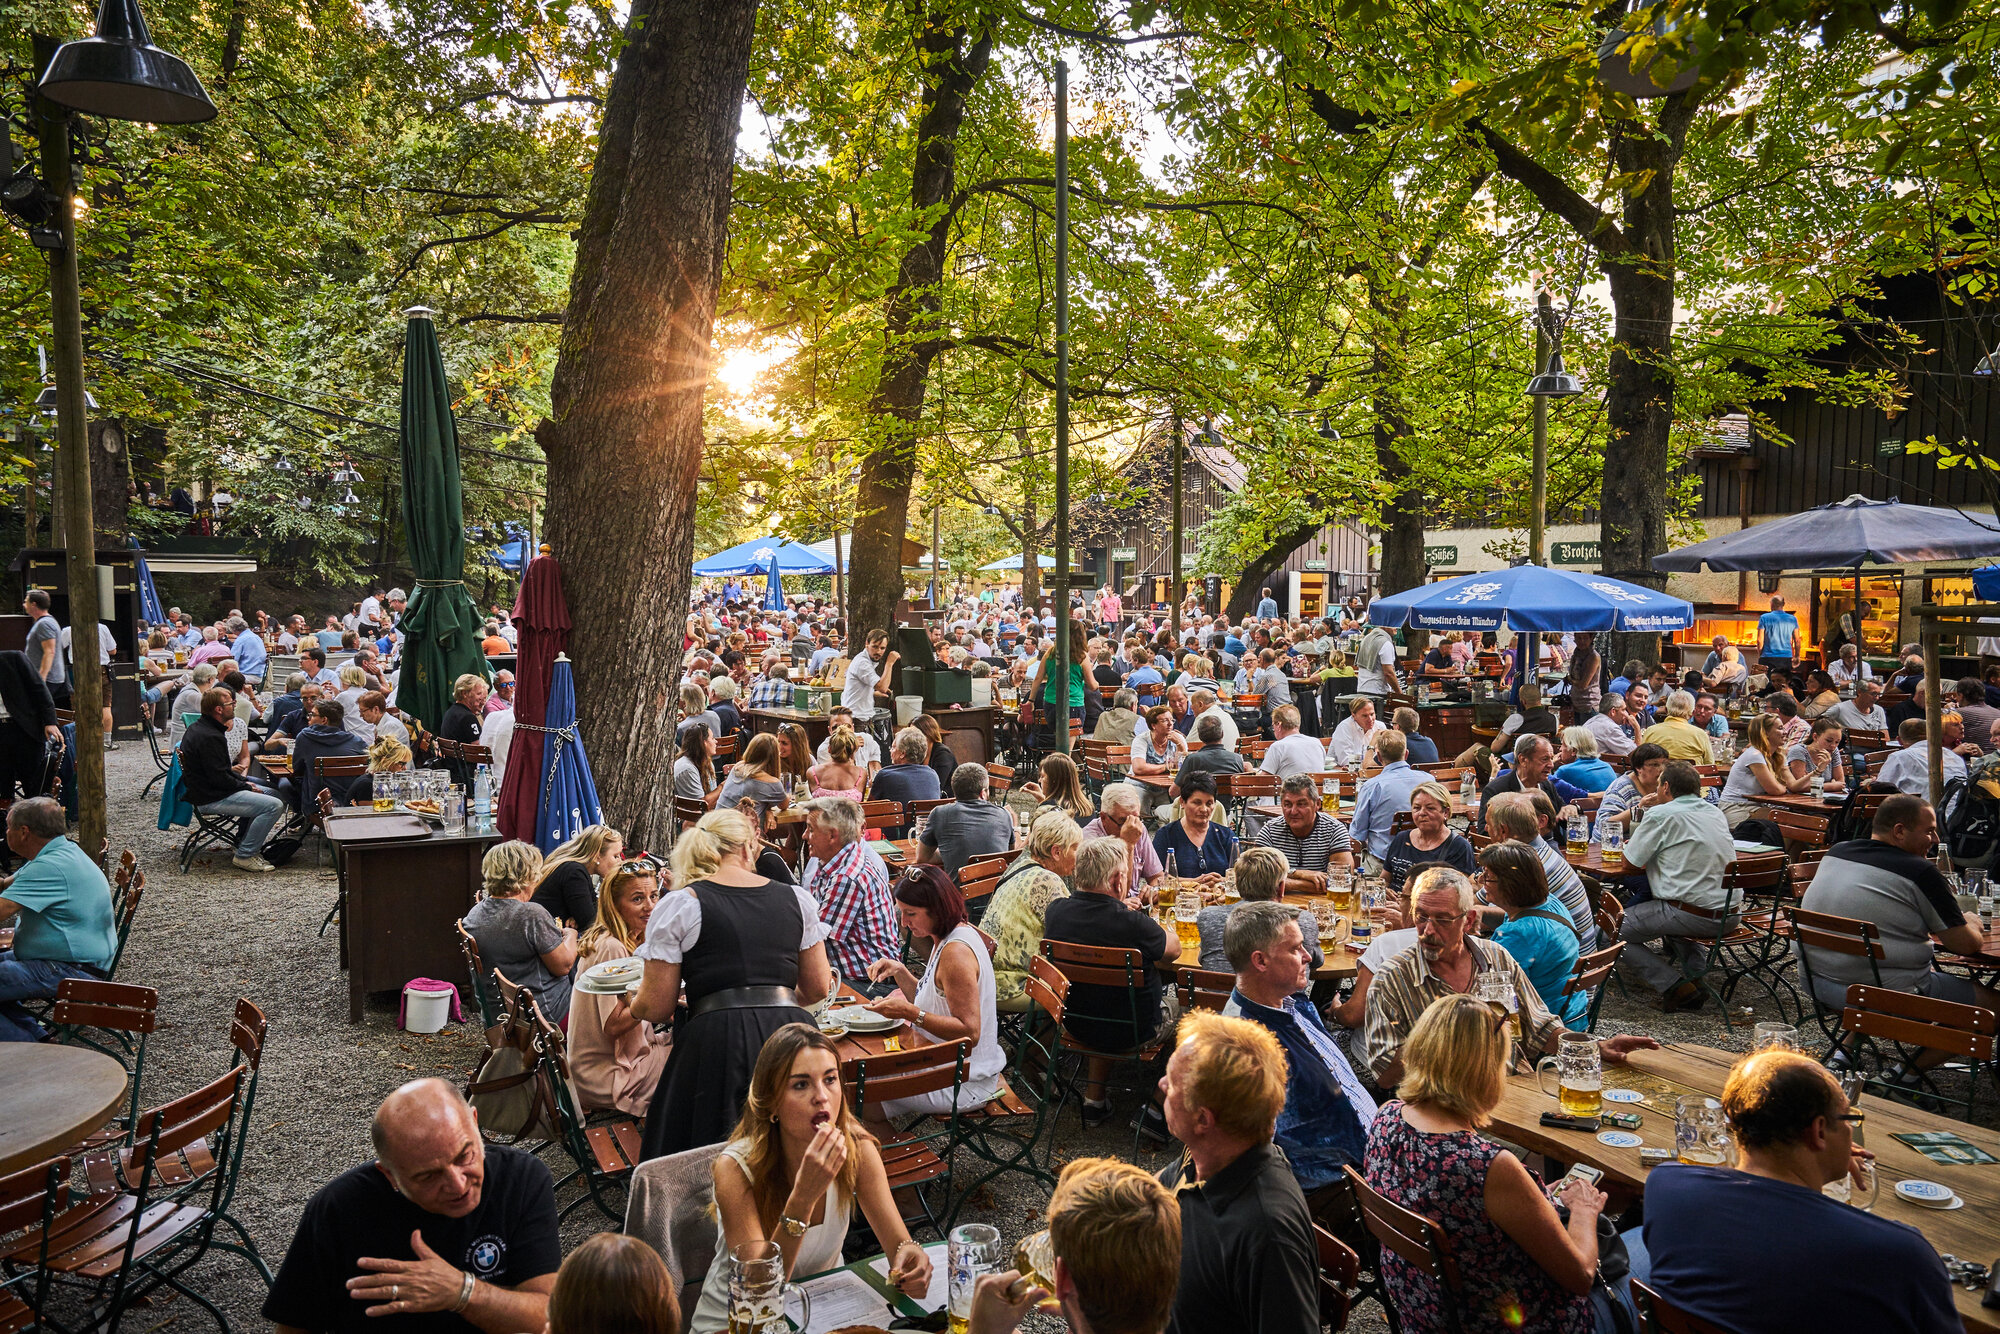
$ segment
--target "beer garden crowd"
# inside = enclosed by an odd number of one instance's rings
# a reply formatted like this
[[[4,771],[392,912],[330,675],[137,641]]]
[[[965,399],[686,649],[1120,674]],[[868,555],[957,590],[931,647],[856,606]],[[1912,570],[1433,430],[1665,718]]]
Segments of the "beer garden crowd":
[[[1920,656],[1880,683],[1848,644],[1804,670],[1796,622],[1775,598],[1756,661],[1720,641],[1701,671],[1604,662],[1591,635],[1553,637],[1490,736],[1447,756],[1424,731],[1425,704],[1515,671],[1513,641],[1447,634],[1407,657],[1356,597],[1316,622],[1282,615],[1270,594],[1240,621],[1188,604],[1176,637],[1165,614],[1100,589],[1059,614],[1008,592],[955,598],[926,620],[933,652],[1006,710],[993,763],[958,762],[933,712],[892,728],[893,655],[881,630],[852,636],[826,599],[792,597],[779,613],[737,582],[702,581],[687,615],[673,786],[686,821],[665,861],[594,825],[550,854],[510,841],[485,856],[485,895],[463,923],[482,958],[562,1030],[581,1111],[644,1118],[642,1159],[690,1166],[634,1176],[632,1190],[714,1201],[717,1259],[697,1285],[636,1235],[601,1234],[563,1258],[552,1172],[527,1149],[488,1142],[459,1088],[429,1079],[390,1092],[372,1125],[377,1159],[340,1173],[308,1203],[264,1309],[281,1331],[397,1328],[498,1333],[738,1328],[745,1275],[803,1276],[879,1250],[892,1287],[923,1297],[934,1262],[909,1231],[916,1195],[891,1173],[903,1130],[1001,1110],[1080,1060],[1043,1133],[1108,1122],[1122,1069],[1134,1139],[1177,1148],[1161,1173],[1105,1156],[1064,1165],[1025,1281],[1001,1255],[956,1312],[982,1334],[1013,1328],[1045,1297],[1081,1332],[1321,1329],[1323,1262],[1351,1250],[1405,1330],[1618,1330],[1638,1328],[1628,1275],[1716,1327],[1740,1331],[1957,1329],[1946,1271],[1920,1233],[1828,1197],[1867,1175],[1851,1070],[1782,1041],[1737,1060],[1719,1097],[1736,1156],[1658,1170],[1622,1221],[1587,1174],[1546,1185],[1489,1128],[1514,1060],[1556,1057],[1565,1095],[1597,1111],[1604,1068],[1659,1045],[1644,1035],[1593,1038],[1598,989],[1565,985],[1605,952],[1667,1012],[1725,1003],[1707,975],[1739,840],[1784,845],[1765,801],[1841,783],[1886,785],[1871,820],[1821,857],[1800,907],[1872,923],[1883,987],[1997,1009],[1994,993],[1938,963],[1933,949],[1977,954],[1982,939],[1935,864],[1921,714],[1911,710]],[[241,819],[232,867],[262,874],[273,835],[318,796],[299,755],[367,754],[370,774],[330,786],[338,803],[421,758],[428,738],[398,717],[401,590],[387,590],[316,627],[255,612],[199,627],[176,610],[149,640],[144,694],[197,811]],[[112,966],[111,895],[103,873],[68,840],[42,765],[66,692],[66,633],[31,594],[28,651],[0,655],[13,875],[0,883],[0,913],[22,915],[0,982],[7,1037],[40,1038],[35,1002]],[[855,1106],[826,1015],[835,988],[928,1043],[965,1044],[957,1075],[940,1089]],[[1950,776],[1978,781],[2000,763],[2000,687],[1964,680],[1945,723]],[[512,687],[467,676],[437,734],[507,755]],[[1409,1209],[1437,1223],[1455,1251],[1454,1284],[1372,1240],[1363,1207]],[[1128,986],[1063,981],[1045,955],[1091,946],[1133,951],[1144,966]],[[797,724],[753,730],[752,712],[788,709],[808,681],[839,695],[826,741],[814,748]],[[1832,1008],[1869,961],[1807,948],[1808,1005]],[[643,966],[635,990],[609,995],[579,979],[621,959]],[[259,753],[291,749],[298,788],[252,776]],[[1915,1095],[1941,1051],[1877,1073]],[[1213,1005],[1172,984],[1175,965],[1215,974]],[[1890,755],[1873,776],[1853,772],[1856,732]],[[1337,949],[1354,958],[1351,987],[1316,976]],[[510,652],[514,627],[496,607],[486,648]],[[1071,636],[1072,679],[1054,682],[1055,634]],[[893,873],[876,836],[911,839]],[[266,691],[268,655],[301,660]],[[1062,1047],[1040,1022],[1060,995]],[[1602,854],[1588,877],[1573,864],[1587,843]]]

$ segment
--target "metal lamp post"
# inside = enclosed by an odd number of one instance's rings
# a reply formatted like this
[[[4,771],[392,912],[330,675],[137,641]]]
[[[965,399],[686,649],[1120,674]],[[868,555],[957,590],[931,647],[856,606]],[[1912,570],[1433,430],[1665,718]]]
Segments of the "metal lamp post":
[[[1537,372],[1524,391],[1533,403],[1533,448],[1529,553],[1530,564],[1546,565],[1545,543],[1548,447],[1547,442],[1547,411],[1549,400],[1575,397],[1584,393],[1582,383],[1563,366],[1560,349],[1560,326],[1554,315],[1550,292],[1543,290],[1537,294],[1536,325],[1536,350]],[[1521,653],[1517,656],[1513,700],[1518,705],[1520,685],[1535,678],[1539,655],[1539,636],[1531,632],[1526,635]]]
[[[79,842],[94,857],[100,856],[107,842],[102,711],[106,697],[104,675],[95,649],[101,616],[95,558],[96,541],[87,435],[88,405],[84,381],[79,269],[75,245],[75,176],[71,145],[71,119],[78,113],[113,119],[166,124],[196,123],[213,118],[218,111],[185,61],[153,45],[137,0],[102,0],[95,36],[58,45],[51,38],[35,37],[36,60],[43,73],[35,89],[34,115],[39,141],[43,191],[52,207],[47,221],[29,234],[49,258],[58,441],[72,643]]]
[[[1069,431],[1068,346],[1068,164],[1067,64],[1059,60],[1055,67],[1055,231],[1055,437],[1056,507],[1054,540],[1056,547],[1055,586],[1057,648],[1054,656],[1055,678],[1052,691],[1044,681],[1044,695],[1057,701],[1052,707],[1052,750],[1066,754],[1069,749],[1069,709],[1067,704],[1071,668],[1070,637]]]

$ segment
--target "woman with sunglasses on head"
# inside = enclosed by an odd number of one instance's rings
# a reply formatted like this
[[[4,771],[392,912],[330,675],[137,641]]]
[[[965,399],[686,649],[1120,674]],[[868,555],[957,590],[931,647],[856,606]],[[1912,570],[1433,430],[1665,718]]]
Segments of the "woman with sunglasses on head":
[[[867,1004],[866,1009],[914,1024],[923,1043],[971,1041],[964,1082],[957,1092],[956,1108],[967,1110],[981,1106],[997,1094],[1006,1056],[998,1042],[994,974],[990,955],[980,931],[969,923],[962,893],[940,866],[924,865],[907,870],[894,887],[901,923],[914,942],[928,946],[928,961],[920,979],[898,960],[880,959],[868,965],[869,981],[893,980],[899,990]],[[955,1106],[951,1089],[870,1104],[865,1110],[870,1122],[884,1124],[908,1114],[949,1115]]]
[[[669,1037],[632,1013],[629,993],[606,997],[577,989],[572,992],[568,1038],[570,1069],[585,1111],[615,1110],[637,1118],[645,1115],[670,1052]],[[634,955],[661,891],[662,863],[648,854],[618,862],[602,883],[595,919],[579,940],[579,975],[594,966]]]
[[[598,885],[614,870],[624,854],[622,833],[607,825],[597,824],[586,827],[557,847],[545,859],[532,898],[557,921],[582,931],[598,918]]]

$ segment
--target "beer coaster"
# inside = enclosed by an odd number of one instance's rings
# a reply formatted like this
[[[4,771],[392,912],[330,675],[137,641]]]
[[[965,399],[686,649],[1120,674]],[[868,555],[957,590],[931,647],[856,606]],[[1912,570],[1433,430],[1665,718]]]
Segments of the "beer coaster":
[[[1951,1209],[1963,1204],[1949,1187],[1929,1181],[1911,1179],[1896,1183],[1893,1190],[1897,1196],[1913,1204],[1934,1209]]]
[[[1620,1103],[1640,1103],[1643,1099],[1643,1095],[1637,1090],[1622,1088],[1605,1089],[1602,1095],[1605,1101]]]
[[[1619,1130],[1606,1130],[1598,1133],[1596,1137],[1600,1143],[1616,1148],[1634,1148],[1643,1146],[1643,1140],[1639,1135]]]

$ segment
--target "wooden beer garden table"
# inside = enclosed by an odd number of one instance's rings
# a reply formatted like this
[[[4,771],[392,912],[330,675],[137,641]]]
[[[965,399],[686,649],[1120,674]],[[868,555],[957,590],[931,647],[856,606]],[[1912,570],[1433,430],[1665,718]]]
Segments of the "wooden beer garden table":
[[[1983,1263],[2000,1254],[2000,1166],[1940,1165],[1892,1137],[1899,1133],[1950,1131],[2000,1159],[2000,1133],[1867,1094],[1859,1105],[1866,1115],[1865,1146],[1875,1154],[1879,1189],[1871,1213],[1915,1227],[1938,1251]],[[1673,1098],[1685,1092],[1717,1096],[1739,1054],[1690,1044],[1668,1043],[1661,1050],[1632,1052],[1628,1065],[1605,1065],[1604,1089],[1632,1088],[1646,1096],[1643,1102],[1606,1105],[1637,1113],[1645,1121],[1637,1132],[1644,1146],[1613,1148],[1598,1141],[1594,1133],[1541,1126],[1540,1115],[1558,1109],[1555,1096],[1543,1093],[1534,1075],[1510,1074],[1491,1126],[1493,1134],[1566,1163],[1588,1163],[1603,1170],[1612,1195],[1642,1193],[1650,1170],[1639,1162],[1640,1147],[1674,1148]],[[1946,1184],[1966,1202],[1962,1209],[1941,1212],[1905,1202],[1894,1194],[1894,1184],[1911,1178]],[[2000,1331],[2000,1311],[1981,1308],[1982,1291],[1953,1285],[1954,1301],[1968,1331]]]
[[[102,1053],[75,1046],[34,1043],[0,1043],[0,1176],[8,1175],[64,1152],[103,1125],[121,1107],[127,1092],[127,1074],[119,1062]]]

